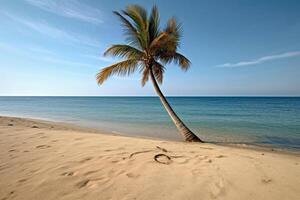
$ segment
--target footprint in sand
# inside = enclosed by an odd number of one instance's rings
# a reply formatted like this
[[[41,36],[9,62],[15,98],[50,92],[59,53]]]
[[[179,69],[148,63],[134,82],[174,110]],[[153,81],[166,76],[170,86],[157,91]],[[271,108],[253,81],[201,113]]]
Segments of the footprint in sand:
[[[28,180],[26,179],[21,179],[17,181],[19,182],[17,183],[22,183]]]
[[[113,163],[117,163],[121,161],[119,160],[113,160],[109,162]]]
[[[137,174],[131,173],[127,173],[126,176],[130,178],[137,178],[141,175]]]
[[[220,155],[216,156],[216,158],[223,158],[227,157],[223,155]]]
[[[87,157],[82,160],[78,162],[80,163],[84,163],[94,158],[92,157]]]
[[[52,147],[49,145],[39,145],[35,147],[39,149],[44,149]]]
[[[101,178],[91,179],[93,180],[88,180],[88,182],[84,185],[89,188],[94,188],[100,185],[104,185],[102,184],[108,181],[106,180],[102,177]]]
[[[270,178],[265,177],[267,178],[262,178],[261,181],[262,183],[267,184],[272,182],[272,179]]]
[[[74,172],[65,172],[60,175],[62,176],[73,176],[74,174]]]
[[[91,180],[87,179],[82,181],[81,181],[76,184],[75,186],[79,188],[82,188],[86,186],[90,181]]]
[[[4,197],[0,200],[5,200],[10,199],[10,196],[14,195],[15,191],[12,191],[5,196],[7,197]]]
[[[84,173],[83,175],[87,176],[88,175],[93,174],[99,171],[95,170],[93,171],[89,171]]]

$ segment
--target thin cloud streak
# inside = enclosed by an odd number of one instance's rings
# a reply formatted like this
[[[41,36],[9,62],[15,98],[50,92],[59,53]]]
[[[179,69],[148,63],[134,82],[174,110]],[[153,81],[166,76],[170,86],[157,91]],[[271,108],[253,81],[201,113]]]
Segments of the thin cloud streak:
[[[100,56],[92,55],[82,55],[87,58],[96,60],[110,63],[117,62],[119,61],[108,57],[101,56],[99,55]]]
[[[27,46],[21,47],[17,45],[17,46],[13,44],[2,43],[0,40],[0,50],[2,49],[6,51],[10,51],[19,54],[27,56],[25,57],[30,57],[31,59],[43,61],[49,63],[53,63],[57,64],[70,66],[87,67],[95,67],[95,65],[93,64],[85,63],[67,59],[68,58],[63,58],[58,55],[55,53],[47,49],[42,48],[37,46]],[[39,56],[36,55],[38,52]]]
[[[85,63],[73,61],[71,61],[64,59],[52,57],[45,56],[41,58],[44,61],[54,63],[65,65],[74,66],[89,67],[93,67],[95,66],[91,65]]]
[[[246,66],[259,64],[274,60],[282,59],[284,58],[295,57],[300,56],[300,51],[295,51],[293,52],[288,52],[280,54],[274,55],[266,56],[256,59],[248,61],[243,61],[236,63],[224,63],[226,64],[217,65],[216,67],[228,68],[241,67]]]
[[[19,23],[35,31],[52,38],[61,39],[62,41],[66,41],[66,40],[71,42],[86,45],[92,47],[94,47],[99,48],[100,46],[99,42],[96,41],[85,36],[80,35],[72,33],[69,33],[64,30],[58,28],[50,25],[44,22],[35,22],[24,19],[21,18],[10,14],[5,12],[0,12],[3,14],[7,17],[18,23]]]
[[[72,18],[78,20],[95,24],[98,24],[103,22],[100,18],[101,14],[100,10],[97,9],[84,4],[76,0],[24,0],[31,5],[52,13],[69,18]]]

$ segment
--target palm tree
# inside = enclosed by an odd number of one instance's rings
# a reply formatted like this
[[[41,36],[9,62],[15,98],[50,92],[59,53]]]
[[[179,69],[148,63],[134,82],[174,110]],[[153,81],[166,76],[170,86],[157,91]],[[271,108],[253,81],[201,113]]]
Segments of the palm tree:
[[[182,70],[186,71],[190,66],[190,61],[177,51],[180,42],[181,32],[181,26],[174,17],[169,19],[166,26],[162,31],[159,27],[159,22],[160,22],[158,10],[156,6],[153,7],[150,16],[148,17],[147,11],[142,7],[138,5],[131,5],[120,12],[114,11],[114,14],[121,20],[126,38],[128,44],[119,44],[113,45],[105,51],[104,56],[111,55],[123,58],[124,60],[102,69],[97,75],[97,82],[100,85],[112,75],[129,75],[138,70],[142,75],[141,83],[143,87],[150,77],[156,92],[172,120],[186,141],[191,142],[204,142],[194,134],[180,119],[171,107],[161,91],[158,84],[162,84],[165,68],[162,64],[167,64],[172,62],[179,65]]]

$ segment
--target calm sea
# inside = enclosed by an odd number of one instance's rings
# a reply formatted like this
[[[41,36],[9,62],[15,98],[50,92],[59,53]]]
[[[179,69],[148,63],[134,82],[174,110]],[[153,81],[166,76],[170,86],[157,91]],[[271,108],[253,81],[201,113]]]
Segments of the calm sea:
[[[191,129],[204,140],[212,142],[241,143],[249,144],[268,145],[281,148],[294,149],[300,149],[300,97],[167,97],[176,112]],[[157,97],[0,97],[0,115],[27,117],[72,123],[126,135],[143,136],[176,140],[180,140],[181,138],[161,104]]]

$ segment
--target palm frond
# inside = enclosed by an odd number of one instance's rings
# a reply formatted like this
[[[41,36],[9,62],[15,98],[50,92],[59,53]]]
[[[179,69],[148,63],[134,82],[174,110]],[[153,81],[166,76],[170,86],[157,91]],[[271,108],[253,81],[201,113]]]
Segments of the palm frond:
[[[175,64],[179,65],[182,70],[187,71],[189,68],[191,63],[190,62],[186,57],[181,54],[177,52],[175,52],[175,53],[171,55],[167,54],[168,55],[160,54],[159,57],[159,61],[160,59],[163,63],[168,64],[172,62]]]
[[[159,14],[157,6],[153,6],[149,19],[149,25],[148,29],[149,35],[149,43],[150,43],[158,36],[160,31],[159,28],[160,19],[159,18]]]
[[[123,15],[116,11],[113,12],[113,13],[120,18],[121,21],[124,29],[123,30],[126,37],[126,40],[129,44],[134,45],[138,47],[142,47],[141,42],[141,40],[138,32],[134,26],[130,21],[126,19]]]
[[[179,53],[175,53],[173,57],[173,62],[174,62],[180,66],[182,70],[183,70],[187,71],[189,68],[191,63],[186,57]]]
[[[141,83],[143,88],[144,86],[149,79],[149,77],[150,73],[149,75],[150,71],[149,68],[145,68],[143,72]]]
[[[129,45],[125,45],[117,44],[118,45],[113,45],[104,52],[104,56],[110,55],[119,57],[123,58],[132,59],[141,59],[144,55],[144,53],[138,49],[133,47]]]
[[[140,38],[141,45],[143,48],[147,48],[148,44],[148,39],[149,41],[147,30],[148,30],[148,26],[147,11],[142,7],[138,5],[131,5],[126,8],[127,9],[122,11],[124,15],[128,16],[134,23],[134,26],[138,33]]]
[[[163,76],[165,69],[165,67],[163,65],[156,61],[153,61],[153,63],[151,69],[154,76],[156,80],[159,84],[162,84],[163,80]],[[143,71],[142,79],[141,81],[143,87],[149,79],[150,74],[151,72],[149,67],[144,67],[142,71]]]
[[[142,7],[138,5],[130,5],[128,6],[127,6],[126,10],[123,10],[123,14],[124,14],[131,18],[133,21],[137,30],[145,30],[148,24],[147,15],[147,11]]]
[[[155,55],[159,54],[161,52],[172,54],[176,51],[180,44],[181,33],[182,31],[181,25],[177,22],[176,18],[172,17],[174,18],[169,19],[167,24],[163,32],[160,33],[152,42],[150,46],[151,52]]]
[[[150,45],[150,51],[153,52],[157,49],[162,48],[165,43],[166,43],[169,38],[169,34],[166,32],[161,32],[157,37],[153,39]]]
[[[129,75],[135,72],[138,67],[139,61],[140,60],[134,59],[127,59],[129,60],[122,61],[114,64],[110,66],[106,67],[99,72],[96,77],[97,81],[99,85],[103,84],[104,81],[112,75],[116,75],[123,76]]]
[[[177,40],[179,40],[182,34],[182,26],[177,20],[175,17],[173,17],[169,19],[167,23],[167,26],[165,27],[165,31],[170,34],[171,34],[177,38],[179,39]]]
[[[168,55],[166,54],[171,55],[175,53],[177,48],[178,42],[177,38],[173,36],[173,35],[166,32],[161,32],[158,37],[155,38],[152,42],[149,49],[150,49],[151,55],[156,56],[157,56],[161,54]]]
[[[152,66],[153,73],[155,77],[155,78],[159,84],[162,84],[163,80],[163,76],[165,69],[163,65],[158,62],[155,61]]]
[[[150,46],[150,50],[154,56],[155,55],[159,54],[164,51],[164,54],[173,54],[179,46],[180,44],[180,40],[182,29],[181,25],[177,22],[176,18],[172,17],[174,18],[169,19],[167,24],[163,32],[162,32],[152,41]]]

